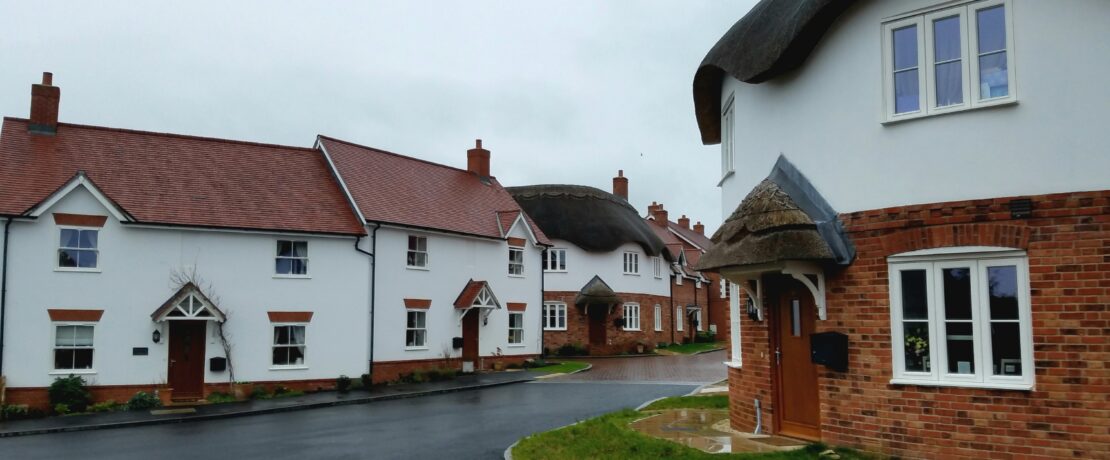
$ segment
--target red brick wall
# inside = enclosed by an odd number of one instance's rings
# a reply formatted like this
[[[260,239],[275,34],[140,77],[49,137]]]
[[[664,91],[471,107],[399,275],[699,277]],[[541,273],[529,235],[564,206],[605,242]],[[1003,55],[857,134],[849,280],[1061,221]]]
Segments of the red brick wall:
[[[87,387],[94,403],[104,402],[110,400],[120,403],[127,403],[137,392],[141,391],[153,394],[156,391],[163,392],[169,387],[166,385],[116,385],[94,386]],[[50,411],[50,407],[47,387],[21,387],[19,388],[8,388],[6,404],[15,405],[26,405],[39,410]],[[324,390],[333,390],[335,386],[335,379],[311,380],[273,381],[254,382],[254,386],[263,386],[270,389],[278,385],[291,389],[309,392]],[[216,392],[230,393],[231,389],[229,383],[205,383],[204,396]],[[350,376],[355,379],[359,376]]]
[[[705,273],[711,281],[706,294],[708,296],[709,314],[707,321],[706,330],[708,331],[708,324],[715,324],[717,328],[716,340],[726,340],[730,337],[729,298],[726,290],[726,297],[722,298],[720,295],[720,287],[721,279],[719,274],[711,273]]]
[[[584,314],[584,308],[573,303],[578,292],[562,291],[545,291],[544,296],[545,302],[562,302],[567,304],[567,331],[545,331],[543,347],[552,353],[565,344],[579,344],[590,348],[590,353],[594,355],[620,354],[626,352],[634,352],[638,342],[643,341],[650,349],[662,342],[672,343],[673,317],[674,313],[669,297],[630,293],[617,293],[622,301],[639,303],[641,310],[640,331],[625,331],[613,324],[613,320],[623,316],[623,308],[619,305],[613,307],[607,319],[607,345],[602,347],[589,347],[589,317]],[[657,303],[662,307],[662,331],[655,331],[654,322],[654,307]]]
[[[396,361],[374,362],[373,383],[384,383],[397,381],[406,375],[418,371],[425,371],[433,369],[448,368],[462,370],[462,358],[452,358],[448,360],[438,359]],[[477,370],[491,370],[495,362],[501,362],[506,366],[513,364],[522,365],[526,360],[539,358],[539,355],[513,355],[500,357],[486,356],[480,357],[477,366]]]
[[[1035,196],[1032,218],[1011,220],[1007,204],[1011,197],[909,206],[845,214],[841,217],[857,248],[857,259],[846,269],[827,271],[828,320],[817,322],[818,331],[836,330],[849,335],[849,371],[843,374],[818,368],[824,442],[910,458],[1110,458],[1110,249],[1110,190]],[[974,245],[1013,247],[1027,250],[1029,263],[1036,385],[1035,391],[1013,391],[888,384],[892,378],[887,255],[925,248]],[[733,427],[750,432],[754,424],[752,400],[760,397],[764,406],[764,427],[773,432],[768,322],[754,322],[742,317],[743,370],[730,370],[730,411]]]

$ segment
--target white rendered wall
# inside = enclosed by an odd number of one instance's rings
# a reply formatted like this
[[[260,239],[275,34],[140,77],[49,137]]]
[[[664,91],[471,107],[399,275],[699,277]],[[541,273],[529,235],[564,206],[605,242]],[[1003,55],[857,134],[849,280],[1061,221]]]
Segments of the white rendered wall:
[[[94,331],[94,374],[84,376],[94,385],[153,384],[166,382],[169,325],[153,323],[150,314],[175,293],[170,280],[171,272],[196,266],[199,275],[210,284],[228,318],[226,324],[237,381],[332,379],[341,374],[358,375],[367,371],[369,260],[353,250],[354,237],[282,236],[258,233],[203,231],[126,226],[109,216],[99,235],[99,273],[55,272],[59,234],[51,213],[109,215],[99,202],[83,188],[78,188],[36,221],[13,223],[9,253],[9,284],[4,366],[10,387],[42,387],[53,381],[52,327],[47,308],[105,310]],[[307,349],[304,369],[271,370],[273,331],[267,311],[314,311],[306,330]],[[274,260],[277,239],[309,240],[309,279],[275,279]],[[207,357],[225,355],[210,323],[206,351]],[[228,372],[208,373],[206,359],[206,383],[227,382]],[[132,356],[132,347],[148,347],[149,356]],[[153,344],[151,336],[156,327],[162,331],[162,343]]]
[[[479,339],[480,356],[494,356],[499,348],[502,355],[534,355],[540,352],[541,311],[542,307],[540,249],[529,240],[524,251],[524,276],[509,276],[508,271],[508,245],[507,241],[388,227],[382,227],[377,233],[377,260],[374,339],[374,362],[437,359],[461,356],[461,349],[451,349],[452,338],[462,336],[461,316],[454,306],[455,301],[469,280],[486,281],[503,307],[489,313],[487,322],[480,326]],[[416,350],[406,350],[406,298],[432,300],[427,313],[427,348]],[[524,336],[522,345],[508,345],[508,312],[506,305],[511,302],[528,304],[524,314]],[[427,237],[428,265],[426,269],[406,268],[408,235]],[[509,236],[528,239],[519,224]]]
[[[1060,2],[1014,0],[1012,6],[1014,49],[1010,63],[1016,66],[1017,104],[922,118],[881,125],[883,107],[880,28],[885,18],[941,3],[936,1],[862,2],[841,15],[800,69],[756,86],[727,78],[722,93],[722,103],[735,93],[735,174],[723,184],[722,217],[727,218],[751,189],[768,175],[780,152],[796,165],[838,212],[959,200],[1107,189],[1110,184],[1110,136],[1106,136],[1106,111],[1110,106],[1110,92],[1102,76],[1110,72],[1110,61],[1102,58],[1110,53],[1110,2],[1095,0]]]
[[[588,252],[565,240],[552,240],[553,249],[563,249],[567,250],[566,263],[567,272],[546,272],[544,290],[549,291],[578,291],[597,274],[617,293],[635,293],[664,296],[670,296],[669,278],[670,272],[669,262],[662,261],[662,278],[655,278],[651,258],[638,243],[627,243],[612,251],[606,252]],[[624,252],[634,252],[639,254],[639,275],[624,274]]]

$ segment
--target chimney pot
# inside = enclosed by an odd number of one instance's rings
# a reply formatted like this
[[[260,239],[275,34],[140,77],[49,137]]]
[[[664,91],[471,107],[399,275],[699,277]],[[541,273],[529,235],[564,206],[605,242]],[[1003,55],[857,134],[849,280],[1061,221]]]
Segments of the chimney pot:
[[[677,221],[678,225],[684,229],[689,229],[690,220],[687,216],[683,214]]]
[[[490,152],[482,147],[482,139],[476,139],[475,148],[469,149],[467,153],[468,162],[467,167],[468,171],[484,178],[490,177]]]
[[[699,234],[704,235],[704,226],[699,220],[693,227],[694,231]]]
[[[51,86],[52,84],[52,73],[50,72],[43,72],[42,81],[42,85],[47,86]]]
[[[618,170],[618,176],[613,178],[613,194],[619,196],[627,201],[628,199],[628,178],[623,176],[623,170]]]
[[[29,132],[36,134],[54,135],[57,129],[60,95],[60,88],[52,85],[52,72],[43,72],[42,84],[33,84],[30,113]]]

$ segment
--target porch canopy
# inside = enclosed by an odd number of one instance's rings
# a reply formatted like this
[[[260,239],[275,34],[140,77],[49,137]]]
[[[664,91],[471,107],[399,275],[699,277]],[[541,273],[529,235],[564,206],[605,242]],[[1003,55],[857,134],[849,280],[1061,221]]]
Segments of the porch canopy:
[[[595,275],[577,294],[575,300],[576,305],[602,304],[612,306],[621,303],[620,299],[607,283],[602,280],[599,276]]]
[[[208,320],[222,322],[226,322],[226,316],[194,283],[188,282],[183,286],[161,306],[151,314],[152,320],[156,322],[162,322],[168,320]]]
[[[465,311],[473,308],[486,309],[500,309],[501,305],[493,293],[486,281],[477,281],[470,279],[454,303],[455,309]]]
[[[760,276],[765,273],[782,273],[792,276],[806,286],[813,294],[820,318],[825,320],[824,265],[849,265],[855,255],[855,250],[835,212],[802,174],[784,156],[780,156],[770,175],[750,192],[712,238],[714,244],[699,260],[694,269],[718,272],[747,292],[757,309],[761,310],[762,292]]]

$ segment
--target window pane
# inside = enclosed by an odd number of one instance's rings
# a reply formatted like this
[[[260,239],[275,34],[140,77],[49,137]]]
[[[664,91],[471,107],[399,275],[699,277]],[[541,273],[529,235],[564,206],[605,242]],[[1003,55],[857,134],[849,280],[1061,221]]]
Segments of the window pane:
[[[78,266],[78,251],[74,250],[59,250],[59,261],[58,263],[59,267],[65,267],[72,268]]]
[[[55,360],[54,369],[73,369],[74,353],[74,349],[56,349],[54,355]]]
[[[955,61],[942,64],[937,64],[935,68],[936,88],[936,105],[940,107],[959,104],[963,102],[962,83],[962,78],[963,74],[961,61]]]
[[[87,249],[96,249],[97,247],[98,231],[94,230],[81,230],[80,233],[79,247]]]
[[[416,327],[422,329],[426,327],[426,316],[424,312],[417,312],[415,316],[416,316]]]
[[[93,359],[93,350],[88,348],[84,349],[79,349],[73,350],[73,369],[92,369]]]
[[[419,253],[415,253],[415,265],[421,267],[427,266],[427,253]]]
[[[291,338],[291,344],[301,345],[305,344],[305,326],[290,326]]]
[[[406,327],[409,328],[415,328],[416,326],[416,317],[415,319],[416,312],[409,311],[408,313],[407,311],[407,320]]]
[[[901,272],[901,280],[903,319],[909,320],[914,319],[928,319],[926,283],[926,272],[923,270],[906,270]]]
[[[795,299],[792,302],[791,314],[791,318],[792,330],[791,335],[797,337],[801,335],[801,325],[800,323],[801,319],[800,304],[799,300]],[[699,326],[700,328],[700,321]]]
[[[942,62],[961,58],[961,34],[960,29],[959,16],[954,16],[934,21],[934,52],[935,62]]]
[[[918,66],[918,57],[917,34],[916,25],[912,25],[904,28],[893,30],[894,71],[901,70]]]
[[[1006,52],[1000,52],[979,57],[980,97],[982,99],[1005,96],[1008,95],[1008,78],[1006,56]]]
[[[1022,372],[1021,361],[1021,345],[1019,329],[1019,323],[991,323],[992,362],[994,375],[1015,375],[1020,376]]]
[[[968,320],[972,319],[970,270],[966,268],[948,268],[942,270],[945,312],[945,319],[950,320]]]
[[[276,261],[275,274],[292,274],[292,259],[284,258],[277,258]]]
[[[973,324],[969,322],[962,322],[958,323],[946,323],[947,336],[948,372],[958,374],[969,374],[974,373],[974,353]]]
[[[301,259],[288,259],[290,262],[290,266],[291,274],[302,275],[307,274],[307,260]]]
[[[1017,277],[1016,266],[1000,266],[998,267],[988,267],[988,271],[991,319],[996,320],[1018,320]]]
[[[286,326],[277,326],[274,330],[274,344],[282,345],[291,343],[290,342],[289,328]]]
[[[995,7],[983,9],[977,11],[978,34],[978,50],[980,54],[1005,49],[1006,37],[1004,7],[1000,5]]]
[[[56,346],[63,346],[67,347],[74,346],[75,342],[75,334],[74,330],[75,326],[56,326],[55,343]]]
[[[286,365],[290,364],[289,359],[289,352],[287,347],[274,347],[272,361],[273,365]]]
[[[416,237],[412,236],[408,236],[408,246],[409,250],[415,250],[417,245],[416,241]]]
[[[59,247],[70,247],[74,248],[78,247],[79,234],[79,230],[69,229],[62,229],[60,233],[60,240]]]
[[[98,253],[95,251],[85,250],[77,251],[78,257],[78,267],[83,268],[97,268]]]
[[[304,365],[304,355],[305,347],[301,346],[295,347],[288,347],[288,358],[289,364],[294,365]]]
[[[293,254],[293,243],[290,241],[279,241],[277,242],[278,254],[276,254],[280,257],[291,257]]]
[[[895,113],[901,113],[912,112],[920,109],[920,105],[919,96],[920,92],[918,76],[918,69],[899,72],[894,75],[895,95]]]
[[[929,339],[929,327],[927,322],[913,322],[907,321],[903,323],[904,337],[905,370],[916,372],[930,372],[930,365],[929,358],[930,354]]]
[[[523,314],[511,314],[509,318],[509,327],[514,328],[521,328],[523,321]]]
[[[419,251],[426,251],[427,249],[427,239],[423,237],[417,237],[416,240],[416,246]]]
[[[93,347],[93,326],[74,326],[74,337],[73,342],[74,346]]]
[[[308,243],[304,241],[293,242],[293,257],[308,257]]]

